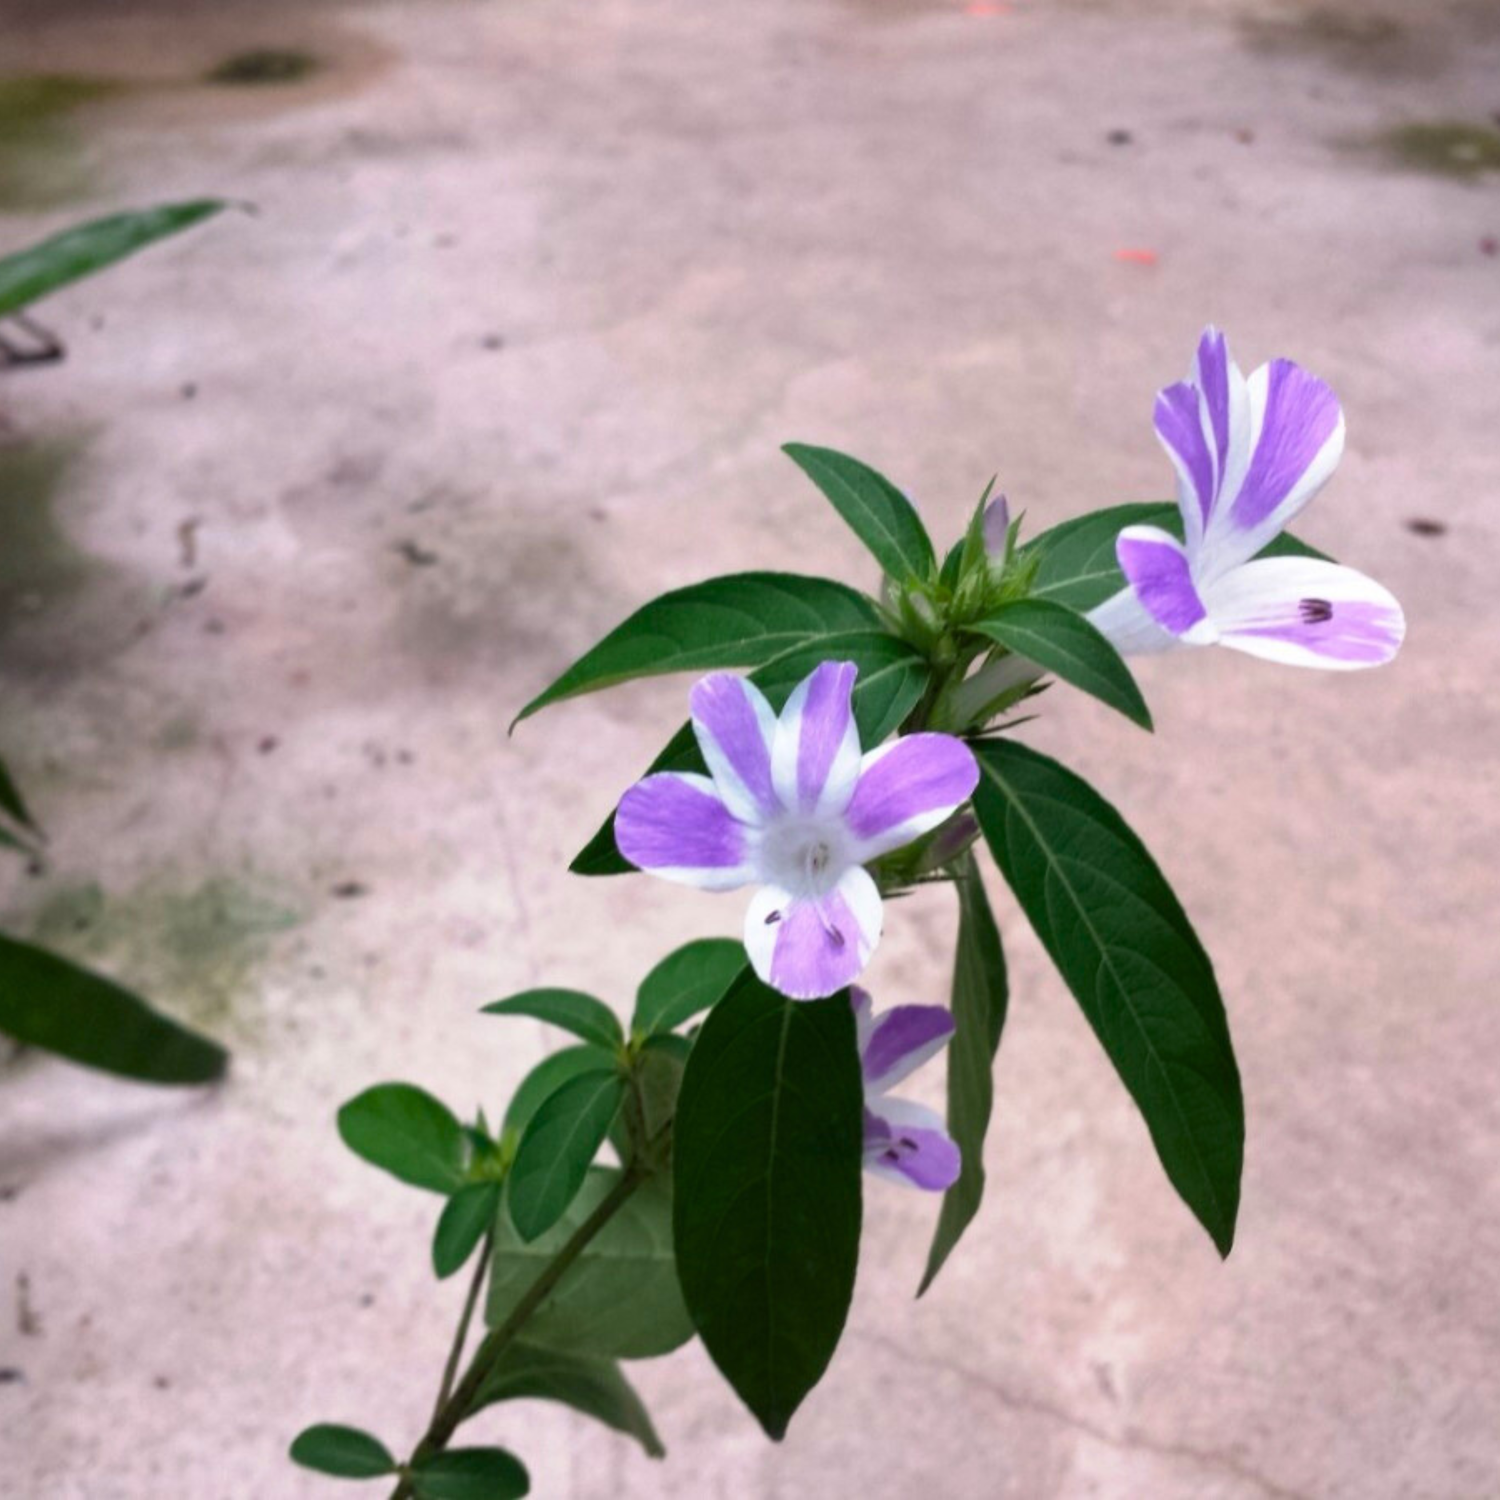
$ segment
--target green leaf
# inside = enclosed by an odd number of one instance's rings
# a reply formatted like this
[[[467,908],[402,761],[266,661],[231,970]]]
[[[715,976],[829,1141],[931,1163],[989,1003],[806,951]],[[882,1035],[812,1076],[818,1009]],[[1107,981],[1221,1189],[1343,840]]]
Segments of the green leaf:
[[[516,724],[551,703],[641,677],[677,672],[757,667],[808,641],[828,634],[877,628],[881,620],[872,601],[841,583],[817,577],[762,572],[723,576],[662,595],[642,607],[583,656],[517,715]]]
[[[689,1038],[671,1033],[659,1033],[647,1039],[635,1064],[635,1087],[639,1093],[644,1134],[647,1141],[654,1141],[673,1118],[683,1073],[692,1044]],[[629,1160],[635,1148],[623,1110],[610,1129],[610,1138],[622,1162]]]
[[[645,1407],[616,1362],[605,1358],[561,1352],[519,1341],[509,1346],[482,1385],[471,1412],[499,1402],[521,1399],[546,1399],[572,1408],[636,1439],[649,1457],[662,1458],[666,1452]]]
[[[469,1183],[456,1191],[447,1201],[437,1222],[432,1249],[432,1258],[435,1274],[440,1279],[446,1279],[462,1267],[496,1220],[503,1186],[498,1180]]]
[[[540,988],[482,1007],[483,1013],[530,1016],[566,1030],[610,1052],[624,1040],[621,1024],[611,1009],[598,999],[579,991],[560,988]]]
[[[294,1439],[289,1450],[290,1459],[301,1466],[330,1476],[353,1479],[377,1478],[395,1473],[397,1466],[393,1456],[378,1439],[360,1429],[334,1424],[318,1424],[307,1428]]]
[[[796,686],[824,660],[854,661],[858,672],[851,703],[864,749],[872,748],[897,729],[920,699],[929,681],[930,669],[925,659],[910,645],[884,632],[863,631],[826,637],[806,644],[749,674],[778,712]],[[569,867],[573,873],[590,876],[629,873],[634,869],[619,853],[614,840],[613,813]],[[704,772],[706,768],[689,723],[680,728],[644,774],[666,771]]]
[[[504,1449],[492,1448],[447,1449],[413,1464],[412,1477],[417,1495],[424,1500],[520,1500],[530,1489],[529,1475],[519,1460]]]
[[[670,1032],[717,1001],[748,962],[744,948],[738,940],[703,939],[681,946],[655,966],[639,986],[632,1026],[641,1033]]]
[[[797,1002],[772,991],[748,971],[710,1013],[689,1057],[674,1126],[675,1240],[685,1300],[709,1355],[770,1436],[780,1440],[797,1406],[823,1375],[842,1332],[855,1281],[861,1219],[863,1087],[848,991],[823,1001]]]
[[[1231,1247],[1239,1198],[1245,1126],[1240,1081],[1213,968],[1178,902],[1146,850],[1114,809],[1080,778],[1052,760],[1010,740],[974,745],[982,774],[973,801],[984,837],[1053,962],[1071,990],[1144,1116],[1167,1176],[1225,1256]]]
[[[533,1241],[556,1223],[578,1192],[620,1106],[626,1084],[617,1070],[584,1073],[567,1081],[538,1108],[523,1132],[508,1182],[507,1199],[511,1221],[524,1241]]]
[[[22,310],[45,295],[116,262],[158,240],[177,233],[219,212],[226,205],[218,200],[203,199],[172,204],[100,218],[69,229],[0,260],[0,317]]]
[[[1148,729],[1152,727],[1150,712],[1127,665],[1111,642],[1082,615],[1050,599],[1028,598],[1000,606],[991,615],[966,628],[1032,661]]]
[[[682,1300],[672,1247],[670,1183],[654,1177],[635,1192],[586,1247],[557,1287],[525,1325],[527,1340],[548,1348],[612,1358],[647,1358],[671,1352],[692,1337],[693,1326]],[[530,1244],[523,1242],[503,1214],[497,1224],[486,1313],[490,1327],[502,1323],[553,1256],[613,1188],[621,1175],[617,1168],[591,1167],[582,1188],[556,1226]]]
[[[1126,586],[1116,558],[1115,543],[1120,531],[1130,525],[1157,525],[1180,539],[1183,533],[1181,513],[1174,503],[1152,502],[1119,505],[1066,521],[1041,533],[1020,550],[1020,557],[1037,562],[1031,597],[1050,599],[1084,614]],[[1286,556],[1326,556],[1284,532],[1257,555],[1263,557]]]
[[[338,1112],[337,1122],[340,1135],[349,1150],[411,1186],[450,1195],[464,1185],[466,1143],[461,1125],[446,1105],[420,1088],[403,1082],[375,1085],[346,1103]]]
[[[137,1080],[161,1084],[202,1084],[221,1078],[227,1066],[226,1050],[152,1009],[145,1001],[109,980],[44,949],[0,935],[0,1030],[18,1041],[48,1050],[72,1061]]]
[[[611,1069],[616,1066],[615,1054],[592,1045],[580,1044],[550,1054],[534,1067],[518,1087],[507,1108],[502,1125],[502,1134],[521,1134],[542,1103],[567,1081],[584,1073]]]
[[[19,791],[4,762],[0,760],[0,809],[19,825],[33,833],[39,835],[41,831],[37,826],[23,800]]]
[[[914,507],[900,490],[881,474],[858,460],[831,449],[795,443],[784,445],[783,451],[809,476],[879,563],[884,573],[897,584],[928,579],[935,561],[932,543]]]
[[[951,998],[955,1030],[947,1052],[947,1127],[962,1154],[960,1176],[946,1191],[918,1296],[927,1290],[979,1209],[985,1186],[983,1151],[993,1103],[992,1070],[1008,1008],[1008,976],[1000,937],[974,857],[967,850],[955,867],[955,885],[959,901],[959,920]]]

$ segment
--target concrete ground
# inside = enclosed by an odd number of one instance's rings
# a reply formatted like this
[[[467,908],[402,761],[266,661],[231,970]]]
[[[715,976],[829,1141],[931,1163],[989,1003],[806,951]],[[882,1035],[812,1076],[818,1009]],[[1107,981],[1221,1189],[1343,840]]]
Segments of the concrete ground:
[[[642,881],[579,882],[564,863],[682,715],[685,682],[669,679],[555,709],[506,738],[512,712],[581,649],[654,592],[721,570],[824,567],[872,583],[864,556],[777,448],[791,438],[849,448],[907,485],[946,538],[993,472],[1032,527],[1170,486],[1148,422],[1154,389],[1183,372],[1200,325],[1220,322],[1246,366],[1284,352],[1331,380],[1348,411],[1350,451],[1302,534],[1385,581],[1407,605],[1410,643],[1391,670],[1335,679],[1205,651],[1141,666],[1157,735],[1058,691],[1028,737],[1093,775],[1155,850],[1217,960],[1245,1079],[1250,1135],[1239,1243],[1225,1265],[1167,1187],[1140,1122],[1004,889],[992,880],[1014,970],[982,1216],[930,1295],[913,1303],[935,1205],[872,1183],[859,1289],[845,1344],[781,1447],[767,1444],[696,1348],[634,1370],[672,1452],[660,1466],[582,1418],[539,1406],[489,1414],[473,1430],[522,1452],[541,1496],[1234,1500],[1500,1496],[1500,972],[1495,935],[1497,594],[1500,199],[1486,174],[1500,32],[1493,7],[815,0],[696,7],[657,0],[431,0],[365,5],[1,0],[4,71],[112,81],[0,137],[0,248],[106,208],[215,191],[255,204],[44,306],[71,351],[61,367],[0,374],[0,746],[53,835],[45,873],[0,870],[0,922],[117,973],[235,1049],[232,1079],[212,1093],[155,1092],[29,1056],[0,1075],[0,1490],[25,1500],[338,1494],[284,1461],[287,1439],[313,1419],[356,1421],[404,1448],[424,1421],[461,1293],[425,1268],[435,1201],[378,1176],[342,1150],[332,1112],[371,1081],[403,1077],[493,1113],[549,1041],[541,1027],[477,1017],[479,1003],[546,978],[625,998],[654,957],[685,936],[736,931],[741,905]],[[938,888],[902,905],[868,977],[884,1001],[944,996],[953,902]],[[262,45],[304,49],[324,65],[300,82],[236,90],[199,81],[226,54]]]

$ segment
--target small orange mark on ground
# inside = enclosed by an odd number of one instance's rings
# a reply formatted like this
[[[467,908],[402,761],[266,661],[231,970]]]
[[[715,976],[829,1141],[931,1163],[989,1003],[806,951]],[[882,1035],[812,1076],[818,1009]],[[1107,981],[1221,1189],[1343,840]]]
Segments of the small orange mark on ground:
[[[1114,259],[1121,262],[1145,265],[1154,265],[1158,263],[1159,257],[1156,251],[1148,248],[1134,247],[1127,247],[1114,250]]]
[[[1001,0],[973,0],[965,8],[965,14],[972,17],[998,17],[1011,14],[1011,6]]]

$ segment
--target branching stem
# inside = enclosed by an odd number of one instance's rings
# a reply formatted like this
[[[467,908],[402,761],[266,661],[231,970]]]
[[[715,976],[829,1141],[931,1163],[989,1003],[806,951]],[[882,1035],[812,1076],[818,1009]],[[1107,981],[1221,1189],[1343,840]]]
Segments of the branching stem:
[[[445,1448],[469,1411],[491,1372],[532,1314],[541,1306],[579,1256],[650,1174],[638,1162],[626,1167],[618,1181],[541,1271],[503,1322],[485,1337],[458,1386],[439,1404],[427,1431],[412,1454],[408,1469]],[[450,1363],[455,1369],[481,1278],[476,1277]],[[409,1474],[401,1479],[389,1500],[409,1500],[416,1493]],[[444,1378],[445,1389],[452,1374]]]

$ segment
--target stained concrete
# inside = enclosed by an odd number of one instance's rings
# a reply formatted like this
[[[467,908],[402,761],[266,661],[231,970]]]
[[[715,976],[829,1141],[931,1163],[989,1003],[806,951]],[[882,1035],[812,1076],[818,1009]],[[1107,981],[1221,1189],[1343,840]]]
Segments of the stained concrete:
[[[1170,1193],[1128,1100],[997,880],[1014,981],[982,1216],[932,1292],[914,1304],[933,1204],[872,1185],[860,1283],[845,1345],[781,1447],[766,1444],[696,1350],[636,1369],[672,1454],[661,1466],[584,1420],[544,1408],[487,1413],[474,1434],[518,1447],[544,1497],[849,1497],[1471,1500],[1500,1493],[1500,1014],[1493,914],[1500,803],[1489,695],[1498,670],[1495,397],[1500,360],[1497,186],[1391,155],[1390,133],[1426,122],[1490,130],[1500,49],[1490,8],[809,0],[691,8],[658,0],[449,0],[363,5],[4,3],[5,69],[129,82],[69,117],[96,209],[217,190],[253,205],[44,305],[71,352],[62,366],[0,375],[5,472],[37,481],[0,500],[46,510],[3,534],[37,545],[38,608],[5,558],[1,744],[52,836],[45,873],[3,870],[2,916],[124,976],[235,1048],[231,1081],[207,1095],[151,1092],[30,1057],[0,1073],[0,1368],[0,1473],[24,1500],[331,1495],[283,1460],[288,1437],[312,1419],[355,1421],[404,1446],[425,1418],[460,1295],[425,1269],[435,1201],[376,1176],[340,1148],[332,1111],[369,1082],[402,1076],[493,1114],[548,1040],[541,1027],[477,1016],[480,1003],[545,978],[624,998],[666,945],[737,926],[738,900],[565,875],[565,861],[682,714],[682,682],[652,683],[553,710],[506,738],[512,712],[575,653],[653,592],[719,570],[820,565],[871,583],[861,552],[776,448],[790,438],[848,447],[909,486],[939,536],[953,535],[992,472],[1031,526],[1169,488],[1148,413],[1208,319],[1226,326],[1244,363],[1288,353],[1332,381],[1349,413],[1349,455],[1301,529],[1404,599],[1411,639],[1393,669],[1332,679],[1207,652],[1142,665],[1156,736],[1057,692],[1028,738],[1093,774],[1156,851],[1216,957],[1245,1078],[1250,1137],[1239,1243],[1225,1265]],[[935,889],[900,905],[868,978],[884,1001],[942,997],[953,902]],[[325,66],[275,89],[216,89],[203,80],[225,57],[266,47],[309,53]],[[0,217],[4,244],[24,242],[83,210]]]

